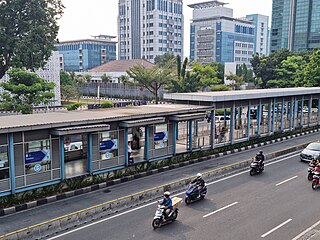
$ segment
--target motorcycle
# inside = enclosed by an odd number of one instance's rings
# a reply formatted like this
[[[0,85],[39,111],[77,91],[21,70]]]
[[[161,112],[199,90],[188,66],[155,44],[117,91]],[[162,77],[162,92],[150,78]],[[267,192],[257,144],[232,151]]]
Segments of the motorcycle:
[[[167,217],[164,216],[165,206],[159,204],[155,213],[154,219],[153,220],[152,225],[154,229],[158,228],[162,225],[164,225],[168,223],[174,222],[176,219],[178,215],[178,209],[177,207],[173,207],[173,208]]]
[[[260,164],[257,162],[255,161],[251,163],[250,166],[251,170],[250,168],[250,176],[252,176],[256,174],[260,173],[264,170],[264,166],[263,162],[261,167]]]
[[[313,180],[314,171],[315,165],[310,165],[308,168],[308,180],[311,181]]]
[[[315,190],[319,185],[320,173],[318,172],[314,172],[313,176],[312,185],[312,189]]]
[[[207,187],[206,183],[205,186],[200,190],[200,194],[199,194],[197,186],[193,185],[195,184],[190,184],[187,191],[186,190],[186,195],[185,202],[187,205],[191,203],[192,202],[200,200],[204,198],[207,192]]]

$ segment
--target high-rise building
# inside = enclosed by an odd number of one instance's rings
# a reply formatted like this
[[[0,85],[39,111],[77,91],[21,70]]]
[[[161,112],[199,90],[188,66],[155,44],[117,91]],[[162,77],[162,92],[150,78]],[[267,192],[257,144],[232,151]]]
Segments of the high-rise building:
[[[118,31],[118,41],[119,39],[118,56],[119,60],[141,59],[145,59],[154,63],[154,58],[158,55],[162,55],[167,52],[171,52],[175,55],[183,55],[183,28],[184,22],[183,13],[183,4],[182,0],[119,0]]]
[[[94,36],[94,39],[88,39],[68,41],[61,42],[58,44],[56,46],[60,54],[60,68],[65,71],[76,72],[83,72],[98,66],[105,63],[116,59],[116,46],[117,42],[113,41],[114,36],[104,35]]]
[[[254,23],[255,27],[255,38],[254,53],[259,53],[260,56],[263,55],[267,56],[269,53],[269,17],[264,15],[256,14],[251,14],[246,16],[246,18]]]
[[[254,52],[255,32],[255,27],[252,21],[245,19],[237,19],[233,17],[233,9],[225,7],[226,3],[215,0],[206,2],[188,5],[191,8],[193,8],[193,18],[190,27],[190,59],[198,62],[209,63],[214,61],[221,62],[235,62],[238,64],[245,64],[250,65],[250,61]]]
[[[294,51],[310,50],[311,49],[320,48],[320,0],[273,0],[272,15],[271,38],[271,51],[275,51],[284,48]]]

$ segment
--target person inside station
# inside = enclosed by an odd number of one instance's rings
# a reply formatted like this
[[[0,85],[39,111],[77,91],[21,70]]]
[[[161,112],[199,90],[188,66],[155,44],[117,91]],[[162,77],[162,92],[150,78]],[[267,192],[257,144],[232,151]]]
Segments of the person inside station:
[[[128,142],[128,161],[130,164],[134,163],[133,158],[132,156],[131,158],[132,151],[131,144],[132,143]]]

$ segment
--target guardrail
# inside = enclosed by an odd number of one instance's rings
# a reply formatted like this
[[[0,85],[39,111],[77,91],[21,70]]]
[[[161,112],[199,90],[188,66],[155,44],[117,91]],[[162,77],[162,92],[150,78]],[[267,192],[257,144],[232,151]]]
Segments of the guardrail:
[[[163,192],[168,190],[173,191],[178,191],[186,188],[186,187],[194,176],[184,178],[176,181],[139,192],[97,205],[72,213],[44,222],[25,228],[0,236],[0,239],[10,240],[35,239],[39,239],[47,237],[51,235],[71,228],[103,217],[114,212],[116,210],[122,210],[154,199],[161,196]],[[212,179],[219,175],[228,173],[233,170],[242,169],[248,167],[252,161],[252,158],[235,163],[215,169],[207,171],[201,174],[207,181]],[[301,149],[308,145],[310,142],[287,148],[283,150],[266,154],[266,160],[281,156]]]

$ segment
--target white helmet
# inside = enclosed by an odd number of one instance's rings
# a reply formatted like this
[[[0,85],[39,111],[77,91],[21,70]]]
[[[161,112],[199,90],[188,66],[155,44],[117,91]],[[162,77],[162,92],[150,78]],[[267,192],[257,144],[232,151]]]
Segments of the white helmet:
[[[166,191],[166,193],[165,191],[163,195],[167,197],[168,196],[170,196],[170,192],[168,191]]]
[[[202,177],[202,174],[201,173],[197,173],[197,177],[200,178]]]

